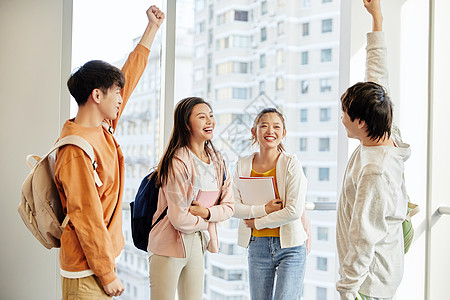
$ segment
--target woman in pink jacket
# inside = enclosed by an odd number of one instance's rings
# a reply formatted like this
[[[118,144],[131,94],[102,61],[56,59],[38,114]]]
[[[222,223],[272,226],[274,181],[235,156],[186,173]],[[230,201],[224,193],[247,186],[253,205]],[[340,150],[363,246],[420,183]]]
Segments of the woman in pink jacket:
[[[158,173],[157,184],[161,187],[159,193],[158,209],[154,216],[154,222],[167,206],[167,214],[150,232],[148,249],[149,253],[149,271],[151,295],[151,299],[166,300],[174,300],[177,287],[179,300],[192,299],[202,299],[203,290],[204,258],[204,251],[219,252],[216,224],[229,218],[234,214],[234,203],[231,187],[231,179],[220,153],[216,151],[211,141],[215,124],[213,113],[210,105],[201,98],[191,97],[181,100],[176,106],[174,116],[174,125],[170,140],[157,169]],[[199,190],[217,190],[214,205],[207,208],[195,200]]]

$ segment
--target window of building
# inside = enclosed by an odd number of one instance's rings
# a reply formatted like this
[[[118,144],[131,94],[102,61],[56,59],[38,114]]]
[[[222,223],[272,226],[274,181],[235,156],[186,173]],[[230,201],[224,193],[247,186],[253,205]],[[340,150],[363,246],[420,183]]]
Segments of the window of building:
[[[195,31],[196,35],[201,35],[205,30],[205,21],[202,21],[195,24]]]
[[[207,63],[207,73],[210,74],[212,69],[212,54],[210,53],[208,54]]]
[[[306,65],[308,64],[309,52],[307,51],[303,51],[301,54],[301,63],[302,65]]]
[[[216,266],[212,266],[211,271],[213,272],[211,272],[214,277],[217,277],[222,279],[226,279],[226,271],[223,269]]]
[[[279,36],[284,34],[285,32],[285,27],[284,29],[285,23],[284,21],[280,21],[279,23],[278,21],[277,28],[277,35]]]
[[[234,20],[237,21],[248,22],[248,11],[235,10],[237,11],[235,11]]]
[[[284,80],[284,78],[282,77],[277,77],[276,82],[276,90],[284,90],[285,85]]]
[[[220,101],[223,100],[227,100],[231,99],[232,95],[232,89],[230,88],[219,88],[221,89],[216,89],[216,94],[215,98]]]
[[[332,19],[326,19],[322,20],[322,33],[325,33],[332,32]]]
[[[206,48],[204,44],[200,45],[199,45],[195,47],[195,58],[200,58],[205,56],[206,52]]]
[[[323,93],[327,92],[331,92],[332,88],[331,83],[331,79],[329,78],[323,78],[325,79],[320,79],[320,92]]]
[[[321,108],[320,110],[320,114],[319,119],[320,117],[320,122],[327,122],[331,120],[331,109],[329,108]]]
[[[285,53],[283,49],[279,49],[278,51],[277,49],[276,60],[277,66],[279,66],[283,64],[284,64],[285,58]]]
[[[309,36],[309,23],[303,23],[302,26],[302,35],[303,37],[308,36]]]
[[[266,41],[267,37],[267,32],[266,27],[262,27],[264,28],[261,28],[260,32],[261,38],[260,36],[260,41],[262,42]]]
[[[319,151],[322,152],[330,151],[330,138],[326,137],[327,138],[319,138]]]
[[[261,54],[260,57],[259,61],[260,63],[260,69],[261,69],[265,68],[266,64],[266,54]]]
[[[251,63],[243,62],[234,62],[233,65],[233,73],[243,73],[243,74],[247,73],[251,73]]]
[[[232,38],[232,46],[236,48],[244,48],[246,49],[250,47],[252,39],[251,36],[237,35],[233,35]]]
[[[326,167],[319,167],[319,173],[318,180],[321,181],[329,181],[329,173],[330,169]]]
[[[317,257],[317,270],[323,271],[327,271],[327,262],[328,262],[327,258],[323,257]]]
[[[267,12],[267,2],[268,1],[264,0],[261,3],[261,15],[265,15]]]
[[[311,0],[303,0],[303,8],[310,8],[311,6]]]
[[[300,122],[302,122],[303,123],[308,121],[308,110],[305,108],[301,109],[300,110]]]
[[[208,31],[208,48],[211,48],[213,44],[213,31],[214,30],[210,29]]]
[[[278,5],[277,5],[279,9],[287,7],[286,6],[286,0],[278,0],[277,3],[278,1]]]
[[[233,88],[232,91],[232,97],[233,99],[246,100],[248,97],[248,89],[246,88]]]
[[[301,94],[305,94],[308,93],[309,83],[309,81],[307,80],[302,80],[301,83]]]
[[[200,11],[204,9],[205,7],[205,0],[195,0],[195,11],[199,12]]]
[[[316,287],[316,299],[319,300],[327,300],[327,289],[323,287]]]
[[[217,15],[217,24],[218,26],[231,22],[232,20],[235,16],[233,16],[233,11],[228,11],[223,13],[222,13],[219,15]]]
[[[203,69],[198,69],[194,70],[194,80],[197,81],[202,81],[204,78],[204,69],[202,68]]]
[[[211,5],[209,5],[209,11],[208,9],[209,19],[209,24],[213,24],[212,23],[214,19],[214,7],[211,3]]]
[[[299,140],[299,151],[302,152],[306,152],[307,150],[307,138],[305,137],[301,137]]]
[[[333,1],[331,0],[322,0],[322,3],[330,3]]]
[[[216,66],[216,75],[221,76],[219,75],[224,75],[230,73],[239,73],[243,74],[247,73],[251,73],[252,69],[252,65],[251,63],[243,62],[226,62]]]
[[[322,241],[328,241],[328,230],[330,230],[326,227],[318,227],[317,230],[317,240]]]
[[[230,281],[239,281],[243,280],[243,270],[228,270],[227,275],[227,280]]]
[[[259,93],[261,94],[265,92],[265,81],[260,81],[259,84]]]
[[[322,49],[321,52],[321,62],[331,62],[332,60],[332,49],[328,48],[329,49]]]

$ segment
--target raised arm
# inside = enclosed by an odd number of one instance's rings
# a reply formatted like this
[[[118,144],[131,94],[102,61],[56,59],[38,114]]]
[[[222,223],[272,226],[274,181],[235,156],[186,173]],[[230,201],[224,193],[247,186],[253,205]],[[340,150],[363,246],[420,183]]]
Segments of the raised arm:
[[[372,31],[382,31],[382,26],[383,18],[380,5],[380,0],[363,0],[365,8],[366,8],[368,12],[372,15],[373,21],[373,27]]]
[[[163,22],[165,18],[165,14],[157,7],[153,5],[146,11],[149,22],[139,42],[139,44],[143,45],[145,47],[150,50],[152,44],[157,31]]]
[[[382,26],[383,18],[380,5],[380,0],[363,0],[365,7],[372,17],[373,23],[373,31],[367,34],[366,61],[365,80],[368,81],[377,83],[383,86],[388,92],[389,88],[388,81],[387,56],[387,52],[384,34],[382,31]]]
[[[120,107],[118,116],[114,121],[109,121],[111,126],[115,129],[131,95],[139,81],[145,69],[148,59],[149,53],[157,31],[165,18],[165,14],[155,6],[151,6],[146,12],[149,21],[143,34],[136,48],[131,52],[123,66],[122,70],[125,76],[125,86],[121,89],[121,94],[123,101]]]

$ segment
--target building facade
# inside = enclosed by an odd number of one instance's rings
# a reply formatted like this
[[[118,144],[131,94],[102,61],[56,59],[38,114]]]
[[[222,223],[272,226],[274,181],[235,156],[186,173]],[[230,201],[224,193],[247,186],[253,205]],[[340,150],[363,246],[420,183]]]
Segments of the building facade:
[[[212,104],[216,121],[214,144],[224,156],[232,172],[236,158],[254,151],[250,144],[250,129],[257,112],[263,107],[272,106],[279,108],[286,117],[287,136],[284,142],[287,151],[298,155],[308,180],[307,202],[337,202],[337,127],[339,123],[338,67],[340,0],[193,0],[189,1],[177,1],[177,14],[183,11],[177,25],[175,100],[191,95],[203,97]],[[126,246],[117,271],[127,290],[121,299],[149,299],[147,254],[135,248],[131,241],[129,206],[142,179],[157,162],[161,154],[155,150],[159,148],[159,104],[161,100],[161,59],[159,51],[152,50],[148,66],[128,105],[116,134],[126,156],[126,175],[123,218]],[[240,300],[249,299],[246,249],[237,246],[237,218],[219,224],[220,253],[205,255],[205,279],[204,300]],[[337,264],[335,248],[335,211],[307,211],[312,225],[312,252],[307,258],[307,268],[304,284],[303,299],[313,300],[338,299],[335,289]]]

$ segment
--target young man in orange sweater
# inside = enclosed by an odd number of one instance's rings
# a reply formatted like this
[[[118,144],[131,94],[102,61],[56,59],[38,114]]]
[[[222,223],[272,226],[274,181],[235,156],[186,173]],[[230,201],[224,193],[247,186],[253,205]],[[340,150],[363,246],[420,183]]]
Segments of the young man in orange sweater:
[[[89,61],[70,76],[67,85],[78,106],[78,113],[74,119],[67,120],[61,132],[60,138],[70,135],[80,135],[92,145],[98,165],[96,171],[103,185],[97,187],[94,169],[88,156],[78,147],[71,145],[60,148],[55,167],[55,179],[61,199],[64,211],[68,214],[70,220],[61,237],[60,262],[63,299],[105,299],[109,299],[114,296],[120,296],[124,291],[124,286],[115,273],[115,265],[124,247],[124,240],[122,232],[122,199],[124,179],[124,160],[122,152],[112,133],[132,92],[137,84],[145,68],[152,43],[158,29],[166,17],[157,7],[152,6],[147,10],[148,24],[139,43],[131,53],[121,70],[103,61]]]

